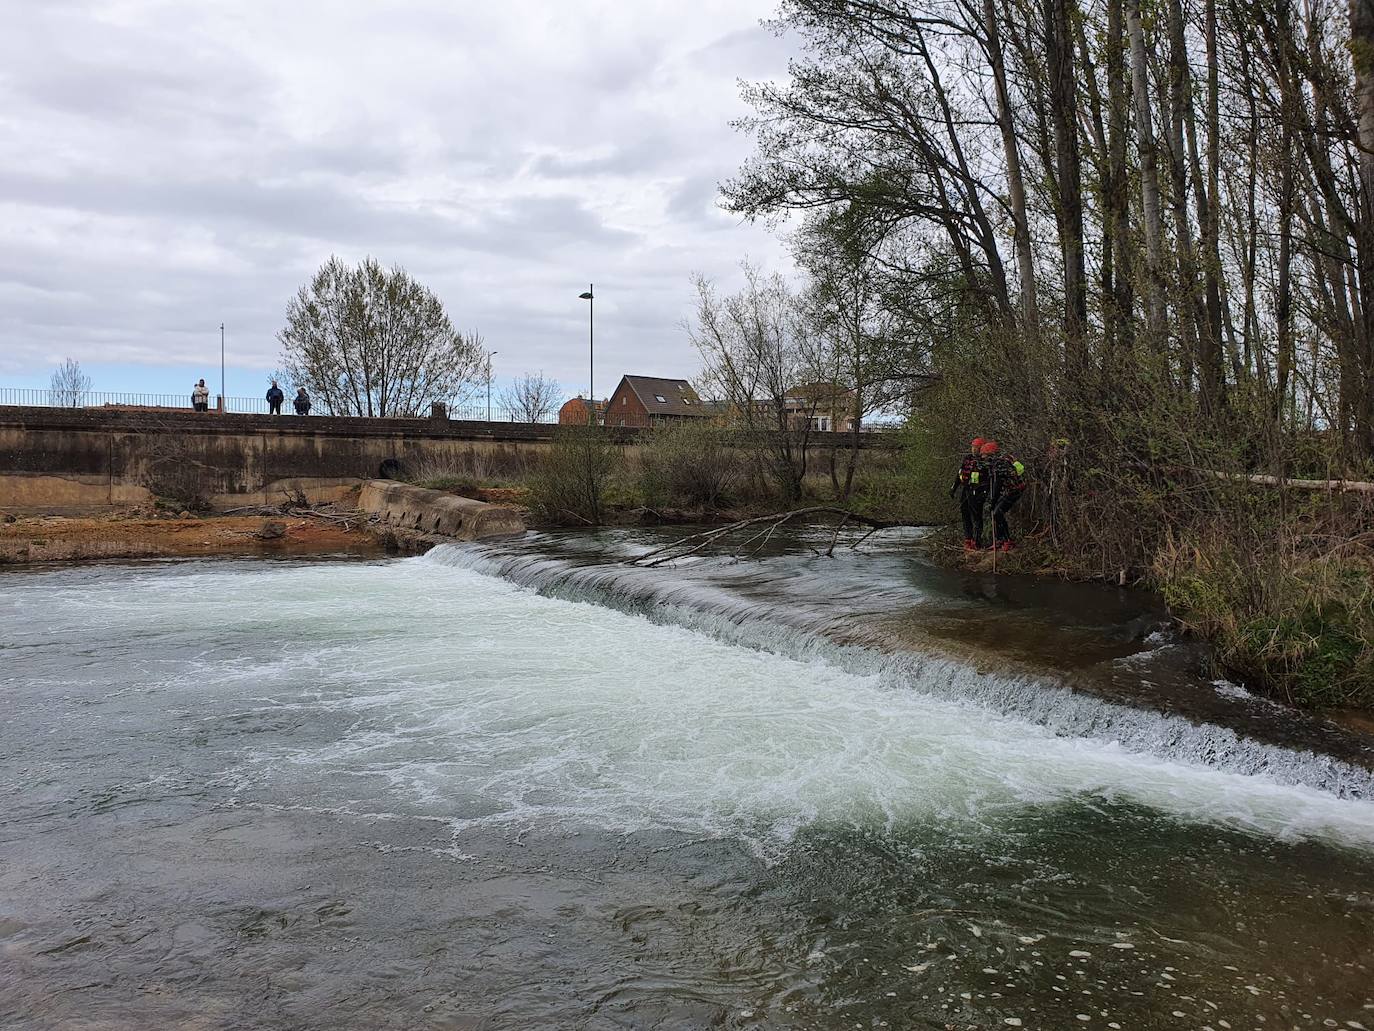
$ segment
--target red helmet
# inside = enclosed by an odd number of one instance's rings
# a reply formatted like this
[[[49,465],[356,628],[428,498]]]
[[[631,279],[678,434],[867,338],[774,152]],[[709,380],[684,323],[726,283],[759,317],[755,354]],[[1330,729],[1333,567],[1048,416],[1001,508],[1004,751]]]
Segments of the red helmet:
[[[984,442],[983,438],[979,437],[974,437],[970,445],[970,450],[976,454],[981,446]]]
[[[981,446],[979,450],[979,454],[984,455],[988,455],[995,454],[999,449],[997,443],[993,441],[985,441]]]

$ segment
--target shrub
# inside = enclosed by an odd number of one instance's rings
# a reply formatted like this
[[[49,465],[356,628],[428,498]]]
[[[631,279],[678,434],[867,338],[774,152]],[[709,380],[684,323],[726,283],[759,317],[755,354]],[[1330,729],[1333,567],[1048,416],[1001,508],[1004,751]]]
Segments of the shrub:
[[[1290,513],[1278,530],[1274,530],[1275,514],[1253,501],[1248,511],[1235,510],[1225,522],[1194,530],[1190,546],[1162,548],[1154,570],[1170,609],[1185,625],[1214,640],[1223,669],[1293,704],[1309,708],[1374,705],[1374,602],[1374,563],[1349,547],[1312,534],[1293,532]],[[1257,531],[1269,533],[1263,552],[1256,549]]]
[[[570,425],[558,428],[549,451],[537,466],[530,484],[532,505],[549,519],[559,522],[576,522],[598,525],[603,521],[606,489],[620,461],[620,450],[602,427]]]
[[[742,483],[744,476],[744,460],[730,431],[724,427],[702,421],[686,421],[654,430],[644,445],[640,464],[639,489],[648,504],[670,502],[690,507],[716,508],[727,503]]]
[[[481,486],[505,486],[519,483],[528,472],[531,463],[524,452],[512,448],[498,451],[469,447],[463,450],[406,461],[404,479],[418,486],[468,495]]]

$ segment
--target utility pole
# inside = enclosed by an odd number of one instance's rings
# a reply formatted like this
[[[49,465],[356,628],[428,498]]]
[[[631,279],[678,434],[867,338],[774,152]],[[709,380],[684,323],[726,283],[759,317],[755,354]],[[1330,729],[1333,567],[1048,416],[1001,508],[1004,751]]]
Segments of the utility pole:
[[[594,356],[594,284],[589,283],[589,290],[579,295],[580,299],[588,300],[589,305],[589,392],[589,424],[595,425]]]
[[[223,321],[220,328],[221,330],[221,379],[220,412],[223,413],[227,411],[227,399],[225,385],[225,327]]]
[[[487,405],[486,421],[491,422],[491,407],[492,357],[498,353],[497,351],[488,351],[486,365],[486,383]]]

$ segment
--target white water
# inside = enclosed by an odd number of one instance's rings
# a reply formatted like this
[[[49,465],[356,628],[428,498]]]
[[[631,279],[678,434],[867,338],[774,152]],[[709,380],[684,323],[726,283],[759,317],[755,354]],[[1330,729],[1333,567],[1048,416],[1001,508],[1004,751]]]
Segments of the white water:
[[[579,566],[537,554],[503,554],[473,546],[444,546],[431,551],[423,560],[509,580],[553,597],[593,602],[644,616],[657,623],[685,626],[720,640],[809,662],[837,666],[859,674],[879,673],[886,685],[981,708],[1044,728],[1062,737],[1096,739],[1142,755],[1249,775],[1287,785],[1310,787],[1345,798],[1374,800],[1374,774],[1326,755],[1271,745],[1243,737],[1228,728],[1109,702],[1091,695],[1072,692],[1042,678],[1009,670],[981,673],[961,662],[930,654],[892,653],[835,641],[852,639],[858,628],[836,619],[834,606],[825,601],[825,586],[797,598],[794,584],[783,603],[750,599],[712,584],[667,572],[612,565]]]
[[[293,804],[381,815],[399,811],[427,815],[461,831],[472,826],[588,826],[615,831],[658,829],[741,838],[767,851],[812,823],[875,828],[914,824],[976,835],[1034,807],[1087,797],[1135,802],[1173,817],[1283,838],[1310,837],[1374,848],[1374,804],[1275,779],[1132,751],[1102,734],[1075,736],[996,710],[985,698],[959,699],[955,678],[936,696],[882,671],[860,672],[810,656],[793,659],[594,604],[550,598],[486,575],[431,559],[368,565],[223,567],[171,578],[160,572],[74,586],[31,587],[2,600],[30,635],[76,634],[93,649],[125,653],[140,672],[133,689],[148,692],[150,704],[191,704],[190,719],[224,719],[213,709],[232,698],[236,720],[328,716],[308,746],[294,739],[246,745],[240,766],[225,775],[272,785]],[[205,713],[194,709],[197,691],[204,693]]]

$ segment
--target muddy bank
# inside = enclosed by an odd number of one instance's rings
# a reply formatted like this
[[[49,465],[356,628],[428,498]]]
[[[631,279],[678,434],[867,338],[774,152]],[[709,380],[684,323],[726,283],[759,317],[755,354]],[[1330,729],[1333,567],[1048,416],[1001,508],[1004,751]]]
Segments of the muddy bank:
[[[366,530],[342,523],[295,516],[240,516],[174,517],[124,513],[97,517],[39,516],[0,524],[0,565],[102,559],[185,557],[216,555],[296,555],[341,553],[382,554],[385,546]]]
[[[1196,631],[1177,613],[1169,609],[1159,591],[1150,584],[1144,572],[1135,570],[1104,570],[1092,576],[1056,563],[1051,553],[1033,541],[1009,553],[999,553],[987,548],[972,552],[964,550],[958,538],[953,533],[935,533],[922,538],[918,545],[919,552],[935,565],[960,574],[1005,576],[1068,584],[1104,584],[1130,591],[1148,605],[1158,607],[1161,618],[1176,635],[1194,644],[1200,667],[1210,676],[1229,679],[1270,703],[1300,712],[1307,712],[1368,740],[1374,740],[1374,712],[1357,706],[1300,704],[1298,700],[1269,688],[1220,658],[1216,641]]]

